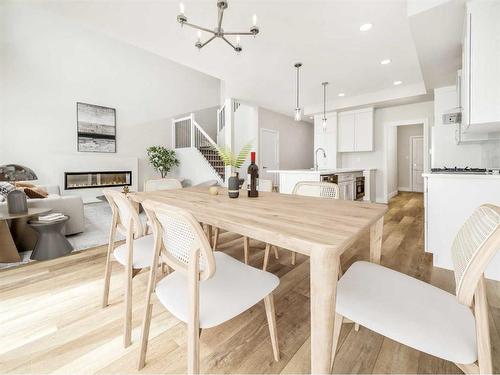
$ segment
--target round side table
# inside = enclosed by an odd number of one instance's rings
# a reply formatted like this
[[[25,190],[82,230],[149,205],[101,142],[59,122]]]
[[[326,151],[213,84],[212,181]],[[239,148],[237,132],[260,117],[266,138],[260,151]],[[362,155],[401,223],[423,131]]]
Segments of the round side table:
[[[38,260],[47,260],[56,258],[70,253],[73,249],[73,247],[62,233],[65,223],[70,219],[66,216],[59,220],[51,222],[47,222],[36,220],[31,220],[27,223],[38,233],[38,238],[34,249],[31,256],[31,259]]]

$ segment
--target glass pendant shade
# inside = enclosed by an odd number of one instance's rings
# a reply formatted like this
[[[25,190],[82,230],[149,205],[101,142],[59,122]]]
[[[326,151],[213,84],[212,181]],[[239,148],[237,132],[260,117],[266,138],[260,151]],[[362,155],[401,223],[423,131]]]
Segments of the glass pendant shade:
[[[322,120],[322,128],[323,132],[326,132],[327,128],[327,119],[325,116]]]
[[[302,117],[302,112],[301,108],[296,108],[295,111],[295,115],[294,117],[295,121],[301,121]]]

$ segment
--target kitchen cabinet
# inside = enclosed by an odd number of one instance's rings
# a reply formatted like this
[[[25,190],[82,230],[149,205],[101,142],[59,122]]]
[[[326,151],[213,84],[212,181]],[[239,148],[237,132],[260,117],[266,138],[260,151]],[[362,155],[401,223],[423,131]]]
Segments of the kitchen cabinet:
[[[355,152],[355,114],[351,113],[340,113],[338,116],[338,152]]]
[[[373,151],[373,108],[366,108],[359,110],[339,113],[338,118],[338,152],[360,152]]]
[[[500,28],[500,2],[490,0],[471,2],[467,3],[467,8],[465,24],[465,31],[463,41],[461,88],[462,119],[463,133],[480,132],[484,133],[500,131],[500,46],[499,42]]]

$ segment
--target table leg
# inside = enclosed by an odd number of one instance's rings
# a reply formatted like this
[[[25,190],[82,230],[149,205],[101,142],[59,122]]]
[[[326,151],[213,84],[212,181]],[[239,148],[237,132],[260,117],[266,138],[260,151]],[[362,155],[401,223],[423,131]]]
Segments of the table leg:
[[[333,335],[337,281],[340,262],[340,258],[331,252],[325,251],[312,251],[310,259],[311,291],[311,372],[314,374],[326,374],[330,372],[330,363],[333,345]]]
[[[377,264],[380,264],[381,258],[382,238],[383,234],[383,230],[384,218],[382,217],[375,223],[371,226],[370,231],[370,261]]]
[[[21,260],[17,249],[11,234],[8,224],[6,220],[0,220],[0,263],[11,263],[18,262]]]

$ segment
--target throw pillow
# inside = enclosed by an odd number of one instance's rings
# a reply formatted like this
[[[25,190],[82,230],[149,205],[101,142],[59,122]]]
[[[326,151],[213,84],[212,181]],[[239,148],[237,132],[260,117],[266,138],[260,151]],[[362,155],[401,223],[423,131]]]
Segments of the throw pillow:
[[[42,199],[47,197],[48,195],[48,193],[43,189],[39,187],[26,187],[25,186],[24,191],[28,198],[33,199]]]
[[[33,184],[29,182],[21,181],[19,181],[15,183],[15,186],[18,187],[23,187],[32,188],[36,186],[36,185]]]
[[[15,186],[7,182],[0,182],[0,197],[4,198],[2,199],[0,199],[0,201],[5,201],[9,192],[15,190]]]

